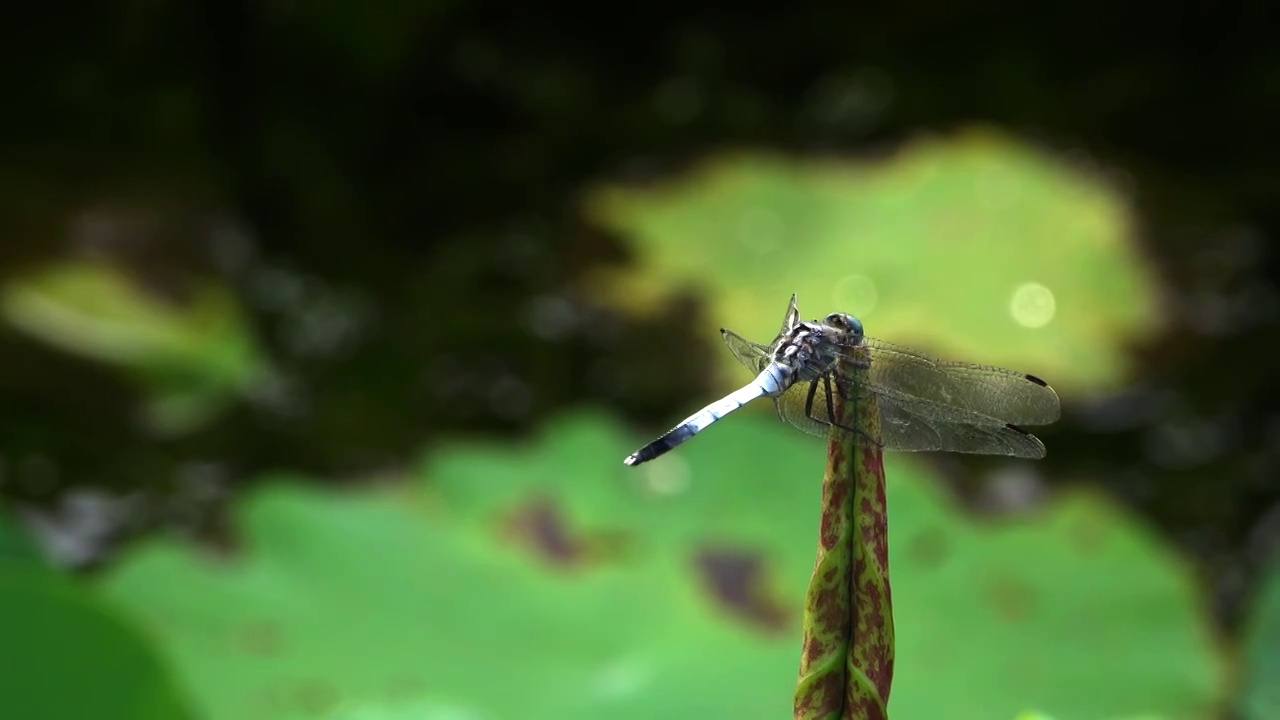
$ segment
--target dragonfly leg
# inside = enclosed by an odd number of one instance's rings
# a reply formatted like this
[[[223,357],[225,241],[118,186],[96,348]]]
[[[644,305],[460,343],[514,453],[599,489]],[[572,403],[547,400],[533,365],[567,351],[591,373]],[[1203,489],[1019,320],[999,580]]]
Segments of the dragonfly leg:
[[[832,397],[831,378],[830,373],[823,375],[824,391],[824,397],[826,404],[827,417],[831,424],[846,430],[854,430],[835,421],[837,416],[834,409]],[[816,388],[816,382],[811,385]]]
[[[842,398],[848,400],[859,401],[865,397],[864,389],[851,382],[847,376],[843,375],[838,372],[833,372],[836,376],[836,388]]]
[[[871,367],[871,362],[866,353],[856,351],[844,355],[840,361],[833,367],[828,370],[838,373],[836,382],[845,381],[845,385],[839,387],[839,389],[847,391],[861,388],[853,388],[849,381],[852,375],[858,375],[857,371],[865,371]],[[844,396],[849,399],[859,399],[846,394]],[[851,375],[849,371],[854,371]]]
[[[813,405],[817,386],[817,381],[810,383],[806,397],[805,408],[805,415],[809,418],[820,422],[824,422],[815,417],[812,412]]]
[[[832,400],[831,373],[823,375],[828,417],[833,420],[827,423],[849,432],[856,433],[874,445],[881,446],[883,444],[858,427],[854,427],[834,422],[835,415]],[[841,397],[856,402],[862,398],[852,396],[854,392],[842,387],[841,379],[838,375],[835,381],[837,392],[841,392]],[[811,386],[808,401],[806,405],[806,412],[812,419],[811,408],[813,395],[817,384],[816,380]]]
[[[859,432],[856,428],[850,427],[834,421],[836,416],[832,399],[831,379],[829,374],[820,377],[824,388],[824,398],[826,406],[826,417],[817,417],[813,411],[814,402],[819,381],[815,380],[810,383],[809,390],[806,397],[805,413],[808,418],[825,425],[834,426],[850,432]]]
[[[824,425],[835,426],[848,431],[856,431],[838,423],[834,422],[835,414],[832,402],[829,376],[824,375],[821,379],[824,385],[824,398],[826,405],[826,417],[818,417],[813,413],[813,408],[819,381],[816,379],[809,384],[805,405],[805,414],[807,418]]]

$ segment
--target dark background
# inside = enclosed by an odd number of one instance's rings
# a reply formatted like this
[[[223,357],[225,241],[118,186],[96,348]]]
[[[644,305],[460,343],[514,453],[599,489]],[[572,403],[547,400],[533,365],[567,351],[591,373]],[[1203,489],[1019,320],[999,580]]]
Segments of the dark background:
[[[1220,622],[1234,629],[1280,523],[1280,423],[1277,350],[1280,84],[1275,11],[1262,3],[1030,6],[1024,3],[918,3],[895,8],[809,3],[756,11],[658,3],[560,7],[459,1],[419,3],[265,2],[26,4],[6,21],[0,147],[0,277],[11,278],[53,257],[108,256],[157,293],[181,303],[195,278],[220,276],[237,289],[279,373],[274,389],[242,400],[209,426],[173,439],[140,434],[134,421],[138,390],[117,373],[5,329],[0,335],[0,492],[72,534],[94,514],[66,512],[67,492],[88,487],[135,498],[129,512],[99,529],[77,562],[90,568],[109,560],[117,541],[167,525],[225,544],[221,510],[259,470],[286,467],[340,479],[394,466],[431,441],[476,432],[525,433],[558,407],[606,403],[647,430],[658,429],[711,390],[707,358],[719,349],[693,292],[646,323],[618,315],[571,291],[575,279],[598,263],[627,261],[627,242],[584,224],[576,207],[582,185],[600,179],[654,180],[718,149],[750,146],[816,154],[883,154],[915,134],[982,121],[1054,148],[1082,148],[1101,165],[1126,173],[1142,222],[1140,241],[1165,284],[1173,326],[1157,343],[1133,348],[1142,374],[1124,394],[1086,407],[1069,404],[1063,423],[1040,434],[1053,449],[1045,467],[1053,478],[1095,476],[1197,559],[1214,588]],[[564,338],[544,340],[525,329],[529,304],[543,296],[566,297],[589,322]],[[638,378],[662,362],[663,381],[605,384],[587,369],[606,362]],[[844,83],[876,102],[821,111],[825,89]],[[498,381],[520,389],[529,402],[515,409],[489,400]],[[304,331],[316,316],[341,320],[318,341]],[[594,334],[590,323],[620,323],[621,332]],[[282,285],[297,302],[279,302]]]

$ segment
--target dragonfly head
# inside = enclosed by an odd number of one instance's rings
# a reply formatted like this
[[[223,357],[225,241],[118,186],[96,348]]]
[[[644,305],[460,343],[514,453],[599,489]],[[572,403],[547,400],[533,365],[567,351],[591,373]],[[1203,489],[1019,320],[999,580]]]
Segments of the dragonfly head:
[[[824,320],[825,324],[838,330],[846,334],[851,338],[861,339],[863,335],[863,327],[861,322],[855,317],[851,315],[843,313],[830,313]]]

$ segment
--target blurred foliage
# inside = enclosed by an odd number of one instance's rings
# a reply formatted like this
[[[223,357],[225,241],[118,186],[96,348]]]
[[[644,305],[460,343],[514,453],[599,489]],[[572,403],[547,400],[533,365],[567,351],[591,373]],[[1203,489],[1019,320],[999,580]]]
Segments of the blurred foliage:
[[[1094,13],[1069,5],[927,3],[913,7],[812,3],[750,12],[639,5],[619,24],[608,6],[554,9],[471,0],[358,8],[339,4],[165,3],[24,7],[8,50],[24,60],[0,66],[12,111],[0,118],[0,277],[6,283],[68,257],[106,257],[144,284],[181,288],[214,274],[234,293],[279,380],[272,403],[238,401],[180,439],[138,433],[136,396],[98,362],[49,350],[23,333],[0,331],[0,458],[11,471],[0,493],[26,504],[51,504],[77,484],[148,495],[148,524],[173,523],[172,498],[195,467],[228,487],[285,466],[322,480],[363,477],[450,433],[527,431],[564,406],[605,402],[629,420],[660,425],[708,386],[715,340],[703,331],[723,321],[753,335],[754,315],[696,285],[647,317],[611,312],[577,289],[600,267],[641,259],[636,276],[651,284],[656,254],[582,221],[583,185],[623,188],[658,180],[693,157],[722,156],[726,148],[813,156],[891,154],[884,164],[900,182],[914,177],[900,162],[922,133],[949,133],[979,120],[1099,172],[1120,188],[1150,265],[1165,284],[1166,332],[1121,361],[1111,344],[1062,347],[1061,359],[1098,352],[1100,368],[1131,367],[1135,381],[1125,392],[1069,413],[1051,432],[1048,474],[1103,483],[1204,564],[1219,616],[1230,625],[1252,586],[1249,534],[1277,498],[1274,418],[1277,396],[1276,331],[1276,263],[1277,105],[1269,94],[1280,60],[1264,7],[1174,3],[1155,13],[1135,5]],[[931,285],[909,309],[893,281],[933,277],[900,272],[877,279],[872,334],[911,342],[918,320],[928,347],[976,360],[1000,361],[1007,348],[1051,353],[1058,328],[1076,328],[1081,314],[1057,297],[1058,321],[1036,331],[1003,320],[1009,285],[1003,266],[966,256],[955,266],[1001,277],[1004,287],[986,291],[965,274],[966,293],[946,297]],[[902,190],[961,212],[940,219],[924,207],[918,217],[961,238],[1006,237],[1003,221],[975,231],[960,174]],[[783,163],[756,180],[792,199],[797,191],[776,178],[812,173],[888,204],[867,163]],[[122,204],[177,221],[136,232],[81,232],[85,211]],[[1068,190],[1086,176],[996,140],[993,153]],[[818,315],[836,304],[866,315],[862,281],[828,282],[802,304]],[[1145,272],[1133,280],[1141,309],[1083,299],[1092,315],[1146,317]],[[838,252],[843,272],[858,275],[868,238],[859,234]],[[873,227],[906,242],[922,234],[880,212]],[[1033,222],[1016,240],[1021,250],[1059,233]],[[1017,365],[1068,382],[1077,370],[1031,367],[1019,350]],[[1000,310],[974,324],[969,298]],[[942,235],[907,268],[948,250]],[[1053,208],[1015,185],[1005,189],[1036,208]],[[838,208],[811,208],[870,233]],[[1108,337],[1113,325],[1078,331],[1081,339]],[[759,201],[792,223],[794,207]],[[770,224],[746,219],[754,240]],[[891,268],[892,252],[866,258]],[[282,304],[280,285],[302,289]],[[772,307],[773,290],[749,299]],[[624,228],[654,235],[636,218]],[[706,237],[741,231],[738,221]]]
[[[798,292],[804,318],[840,311],[860,316],[873,336],[934,349],[941,355],[1033,370],[1062,390],[1114,388],[1128,375],[1125,347],[1156,335],[1156,280],[1139,256],[1128,201],[1100,175],[1062,157],[1047,154],[991,131],[971,130],[954,138],[917,140],[888,157],[859,162],[807,161],[743,154],[713,160],[655,186],[602,188],[587,196],[587,211],[602,224],[636,239],[637,262],[623,270],[599,273],[592,288],[636,313],[676,289],[693,286],[708,297],[709,314],[730,328],[762,327],[776,317],[781,299]]]
[[[14,522],[9,519],[0,505],[0,563],[40,563],[41,560],[38,547],[33,538]]]
[[[606,4],[560,13],[544,6],[447,1],[362,7],[297,3],[140,3],[18,6],[7,48],[18,61],[0,65],[10,110],[0,117],[0,282],[74,314],[75,322],[0,327],[0,493],[28,512],[87,485],[147,498],[121,527],[175,526],[204,540],[230,541],[207,516],[277,467],[306,472],[307,483],[363,482],[449,434],[526,431],[567,405],[607,404],[627,419],[660,425],[707,392],[709,369],[726,358],[709,329],[722,322],[751,335],[773,327],[774,298],[799,288],[806,315],[841,307],[866,316],[873,333],[977,361],[1004,362],[1044,374],[1061,387],[1102,388],[1129,367],[1131,383],[1113,396],[1070,405],[1049,440],[1048,478],[1101,484],[1201,563],[1216,616],[1229,628],[1252,593],[1256,544],[1277,501],[1280,364],[1276,363],[1280,161],[1274,84],[1280,59],[1266,5],[1114,6],[1105,12],[1024,4],[790,5],[749,12],[636,5],[622,24]],[[380,531],[416,538],[423,557],[517,605],[521,588],[580,612],[587,626],[622,633],[596,604],[610,586],[582,570],[562,588],[494,546],[492,508],[458,488],[398,508],[390,497],[346,496],[270,488],[236,517],[304,516],[297,540],[286,517],[276,544],[299,544],[293,559],[359,552],[361,561],[247,578],[252,607],[214,606],[180,587],[187,579],[234,600],[233,581],[274,556],[256,549],[272,531],[254,524],[245,559],[215,561],[164,541],[134,556],[106,585],[144,611],[150,590],[124,581],[168,556],[173,576],[149,577],[165,613],[182,603],[162,647],[196,693],[257,692],[251,669],[282,680],[249,699],[271,709],[328,707],[328,681],[413,702],[415,689],[385,688],[360,661],[320,645],[332,633],[379,621],[352,611],[383,602],[395,621],[454,622],[417,611],[390,571],[429,583]],[[752,555],[717,553],[697,571],[723,570],[715,597],[754,632],[781,624],[810,552],[747,524],[781,522],[791,543],[814,528],[736,493],[730,486],[683,524],[756,540]],[[116,661],[97,641],[112,630],[32,637],[50,619],[75,629],[114,616],[64,587],[25,578],[3,622],[22,624],[5,676],[49,682],[52,652],[74,673],[102,661],[112,666],[85,682],[120,681],[123,693],[147,686],[148,662]],[[1099,228],[1103,247],[1082,246],[1044,271],[1059,314],[1038,331],[1005,320],[1011,287],[1031,278],[946,241],[1005,239],[1028,267],[1074,224],[1071,208]],[[591,502],[579,507],[588,572],[639,572],[666,591],[691,575],[687,561],[659,576],[631,553],[687,554],[698,532],[615,531],[639,510],[624,504],[596,529]],[[778,230],[755,206],[782,217],[787,242],[809,243],[810,211],[858,235],[829,237],[840,267],[810,299],[804,277],[752,258]],[[222,621],[258,607],[295,613],[325,682],[290,675],[296,655],[273,652],[271,625],[249,625],[249,651],[226,650]],[[638,477],[684,501],[696,492],[710,434],[683,459]],[[84,211],[124,201],[151,219],[177,207],[177,223],[84,233]],[[1124,632],[1147,632],[1148,612],[1108,593],[1129,588],[1128,568],[1099,559],[1086,586],[1130,612]],[[723,646],[753,643],[717,624],[688,589],[672,613],[696,642],[721,629]],[[515,524],[517,552],[577,557],[535,512]],[[1150,341],[1149,275],[1113,242],[1134,234],[1163,284],[1164,333]],[[697,247],[703,238],[754,277],[802,285],[743,293]],[[1041,637],[1070,673],[1084,661],[1054,619],[1037,616],[1026,637]],[[1050,150],[1040,153],[987,134],[918,143],[919,132],[951,131],[979,119]],[[479,683],[425,640],[399,652],[461,686]],[[1267,677],[1270,593],[1255,606],[1250,648],[1256,679]],[[638,298],[674,298],[644,316],[598,305],[592,294],[619,303],[604,277]],[[883,163],[782,161],[758,152],[863,155],[903,147]],[[1020,201],[1006,217],[979,215],[966,198],[988,199],[982,177]],[[1080,256],[1110,292],[1096,299],[1059,277]],[[1093,662],[1102,703],[1130,667],[1098,655]],[[102,328],[141,340],[157,363],[93,341]],[[598,651],[549,604],[520,610]],[[586,206],[613,234],[585,224],[578,210],[586,183],[612,188]],[[261,355],[280,382],[242,395]],[[894,192],[948,209],[893,215]],[[706,154],[720,159],[671,184],[667,171]],[[1169,621],[1188,601],[1181,589],[1151,614]],[[954,676],[1012,659],[966,660],[941,671]],[[684,260],[701,263],[696,278],[656,276]],[[790,677],[795,652],[780,639],[772,661]],[[354,531],[354,550],[314,523],[322,520]],[[66,259],[92,298],[56,280]],[[1081,194],[1060,206],[1034,193],[1052,186]],[[827,200],[840,187],[874,224]],[[77,677],[67,676],[50,697],[74,705]],[[1212,684],[1188,658],[1187,694]],[[742,526],[717,520],[724,503],[741,503]],[[422,607],[457,608],[443,585]],[[982,151],[1011,164],[1014,175],[977,163]],[[943,467],[995,467],[985,460],[944,458]],[[441,517],[422,523],[417,508],[442,500]],[[948,172],[918,177],[920,158],[942,163]],[[868,245],[887,232],[912,253]],[[242,695],[200,700],[201,707],[231,707]],[[1032,588],[1054,568],[1015,554],[1035,567]],[[1190,644],[1197,620],[1166,640]],[[1061,221],[1023,218],[1022,203]],[[552,675],[535,656],[519,669]],[[371,576],[368,593],[342,583]],[[704,205],[669,199],[687,189]],[[1042,293],[1021,310],[1043,314]],[[1071,712],[1028,701],[1061,720]],[[1175,592],[1151,577],[1145,592]],[[772,582],[734,584],[763,571]],[[153,423],[139,433],[139,403]]]
[[[1061,718],[1123,717],[1147,714],[1179,719],[1211,718],[1226,692],[1226,665],[1210,629],[1192,569],[1162,546],[1158,538],[1099,496],[1085,492],[1071,492],[1040,513],[1013,522],[988,525],[968,520],[934,491],[916,505],[907,507],[891,492],[891,550],[900,665],[894,691],[894,710],[904,717],[926,717],[939,711],[931,695],[950,697],[957,717],[989,717],[1035,706]]]
[[[107,603],[82,584],[57,572],[24,552],[15,557],[4,520],[0,516],[0,632],[4,649],[0,656],[0,702],[5,717],[50,719],[97,718],[103,720],[185,720],[194,718],[151,643]]]
[[[151,400],[148,428],[160,434],[180,434],[194,429],[258,379],[264,364],[235,297],[224,286],[207,284],[193,290],[193,297],[183,303],[157,296],[109,264],[83,262],[64,262],[6,283],[0,295],[0,317],[23,331],[61,349],[119,368],[131,375]]]
[[[1268,720],[1280,716],[1280,561],[1273,559],[1252,608],[1251,615],[1243,630],[1244,686],[1243,715],[1248,720]]]
[[[211,718],[397,717],[562,718],[785,717],[796,676],[800,595],[813,561],[821,444],[760,417],[734,418],[647,471],[633,472],[618,462],[631,445],[608,418],[582,415],[556,421],[534,445],[472,444],[445,449],[425,463],[418,486],[347,495],[307,488],[296,479],[278,478],[239,509],[240,558],[212,558],[163,540],[131,552],[103,581],[102,590],[146,626]],[[1143,711],[1178,720],[1204,717],[1224,699],[1223,663],[1210,640],[1187,571],[1146,532],[1096,496],[1071,494],[1036,519],[990,525],[966,519],[922,473],[918,462],[889,460],[894,595],[901,652],[890,710],[894,718],[1011,717],[1031,706],[1064,718],[1115,718]]]

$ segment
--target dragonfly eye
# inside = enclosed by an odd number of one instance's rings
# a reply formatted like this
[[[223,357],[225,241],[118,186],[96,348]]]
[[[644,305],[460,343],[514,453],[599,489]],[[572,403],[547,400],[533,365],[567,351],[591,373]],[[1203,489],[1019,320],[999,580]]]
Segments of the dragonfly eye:
[[[847,330],[854,335],[862,335],[863,329],[861,322],[856,318],[850,315],[842,313],[831,313],[825,320],[826,324],[841,330]]]

